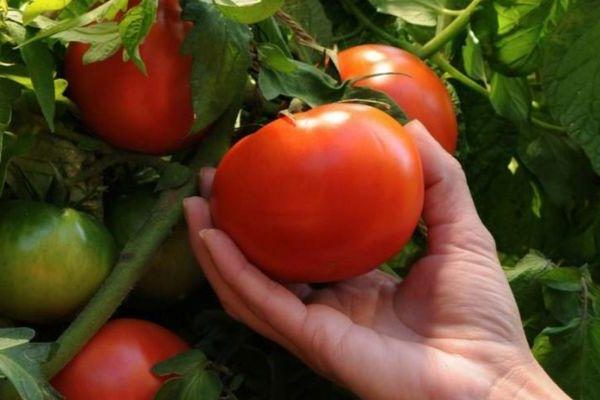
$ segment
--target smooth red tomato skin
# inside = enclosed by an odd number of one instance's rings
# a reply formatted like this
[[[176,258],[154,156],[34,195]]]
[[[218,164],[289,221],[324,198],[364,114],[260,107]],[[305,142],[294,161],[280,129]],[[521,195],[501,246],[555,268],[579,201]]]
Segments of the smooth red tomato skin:
[[[165,379],[158,377],[151,372],[151,368],[158,363],[185,351],[190,347],[185,342],[165,328],[147,321],[132,319],[118,319],[109,322],[100,330],[71,362],[52,380],[53,386],[68,400],[152,400]]]
[[[383,45],[366,44],[347,49],[339,53],[339,65],[340,75],[343,80],[354,79],[371,75],[392,72],[406,75],[384,75],[357,81],[354,85],[367,87],[387,93],[405,112],[409,118],[420,120],[444,148],[451,153],[455,152],[458,133],[457,121],[451,98],[442,80],[422,61],[417,57],[406,51],[390,46]]]
[[[80,109],[84,123],[96,134],[117,147],[152,154],[165,154],[176,150],[197,139],[201,135],[189,135],[194,119],[191,98],[190,78],[192,61],[191,56],[185,56],[180,53],[182,43],[190,25],[180,19],[180,8],[177,0],[160,0],[156,21],[139,50],[147,70],[147,77],[131,62],[124,62],[121,50],[104,61],[84,65],[81,58],[90,46],[82,43],[71,43],[67,51],[65,61],[65,74],[69,84],[68,94]]]
[[[282,117],[237,143],[224,157],[216,172],[210,209],[216,226],[228,233],[248,258],[270,276],[283,282],[321,282],[342,280],[362,274],[376,267],[400,250],[409,239],[419,219],[423,204],[424,187],[420,157],[413,141],[398,122],[382,111],[365,105],[340,103],[318,107],[307,112],[294,115],[293,119]]]

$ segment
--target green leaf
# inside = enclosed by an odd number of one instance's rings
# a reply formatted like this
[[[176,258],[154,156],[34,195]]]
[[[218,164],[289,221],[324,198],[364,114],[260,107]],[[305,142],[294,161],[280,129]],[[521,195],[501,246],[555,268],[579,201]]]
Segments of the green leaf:
[[[556,205],[571,210],[578,206],[582,206],[594,197],[596,177],[588,159],[580,147],[568,136],[538,129],[532,129],[529,135],[522,135],[519,154],[526,167],[535,175],[550,198]]]
[[[12,134],[4,133],[2,136],[2,147],[0,155],[0,196],[2,195],[3,189],[6,181],[7,171],[9,164],[13,158],[27,153],[33,145],[35,137],[32,133],[24,134],[16,136]]]
[[[214,122],[243,91],[247,78],[247,71],[250,65],[249,45],[251,34],[248,27],[225,17],[214,5],[197,2],[190,2],[184,8],[183,19],[194,20],[194,27],[187,36],[182,48],[182,53],[193,55],[193,63],[191,76],[192,98],[193,107],[196,117],[191,132],[197,132]]]
[[[551,203],[534,178],[521,164],[518,159],[518,141],[520,133],[516,126],[506,119],[499,117],[487,99],[459,86],[458,90],[466,129],[461,135],[461,159],[479,213],[484,223],[496,240],[499,251],[516,256],[524,256],[533,247],[552,257],[563,240],[564,227],[567,222],[562,211]]]
[[[179,399],[184,400],[194,400],[198,399],[207,400],[218,400],[222,391],[223,386],[218,376],[214,372],[205,370],[200,373],[193,374],[182,379]]]
[[[209,365],[207,358],[202,351],[195,349],[176,356],[157,365],[153,368],[153,372],[161,376],[170,376],[175,375],[176,377],[166,382],[161,388],[156,397],[157,400],[169,400],[173,399],[186,400],[193,400],[197,399],[208,400],[218,400],[222,390],[222,384],[217,375],[213,372],[206,369]]]
[[[176,379],[169,379],[160,387],[159,391],[155,394],[154,400],[174,400],[179,399],[179,395],[181,388],[181,379],[174,378]]]
[[[28,71],[33,87],[35,94],[43,114],[51,130],[54,130],[55,99],[54,76],[55,66],[54,59],[46,44],[38,42],[34,42],[20,47],[20,52]]]
[[[33,0],[28,3],[23,12],[23,24],[27,25],[35,18],[39,15],[43,13],[62,10],[64,8],[69,4],[71,0]]]
[[[62,20],[72,18],[84,14],[95,4],[96,4],[96,0],[72,0],[69,4],[59,15],[59,19]]]
[[[4,16],[8,11],[8,5],[7,0],[0,0],[0,15]]]
[[[546,329],[536,338],[533,348],[533,353],[544,368],[557,384],[569,395],[573,398],[584,400],[594,400],[600,398],[600,343],[600,319],[590,317],[582,319],[576,319],[566,326]]]
[[[280,72],[288,73],[295,72],[296,66],[291,59],[286,56],[282,49],[275,45],[270,43],[262,43],[258,45],[259,61],[269,69]]]
[[[508,74],[515,74],[524,75],[533,71],[539,66],[541,59],[541,52],[546,38],[570,4],[572,0],[496,0],[483,3],[483,11],[474,15],[473,24],[475,32],[481,41],[485,55],[489,58],[495,67]]]
[[[1,136],[10,124],[12,116],[12,110],[13,102],[20,96],[21,90],[18,84],[8,80],[4,79],[0,79],[0,134]],[[1,75],[1,69],[0,71],[0,77]]]
[[[9,328],[5,329],[0,329],[0,351],[16,346],[27,343],[35,336],[35,331],[29,328]]]
[[[82,59],[83,64],[88,64],[104,60],[110,57],[116,53],[121,47],[121,40],[119,36],[115,38],[106,42],[93,43],[83,56]]]
[[[107,19],[111,19],[127,5],[127,0],[109,0],[101,5],[81,15],[63,20],[45,29],[40,30],[37,34],[20,44],[21,46],[25,46],[29,44],[57,34],[71,29],[88,25],[95,22],[98,22],[105,18]]]
[[[542,71],[543,88],[551,114],[562,126],[566,127],[568,133],[583,149],[591,161],[595,171],[600,175],[600,102],[597,97],[600,90],[600,52],[591,44],[600,43],[600,8],[597,1],[584,1],[567,13],[555,31],[548,40]]]
[[[336,80],[321,70],[309,64],[294,60],[290,60],[295,66],[294,72],[286,73],[275,71],[268,68],[261,68],[258,80],[258,84],[261,91],[267,100],[271,100],[281,95],[300,99],[312,107],[336,101],[341,98],[345,89],[344,85],[339,84]]]
[[[490,100],[494,108],[499,115],[506,118],[515,123],[526,123],[529,119],[531,103],[531,95],[528,84],[527,79],[520,77],[513,78],[505,76],[496,72],[492,74],[490,86]]]
[[[481,45],[478,39],[472,29],[468,29],[465,44],[462,48],[463,65],[467,74],[475,79],[487,82],[485,67]]]
[[[282,7],[284,0],[214,0],[214,2],[224,15],[243,24],[253,24],[268,18],[274,14]]]
[[[26,328],[10,328],[6,329],[0,329],[0,374],[8,379],[17,391],[21,398],[29,400],[50,400],[54,399],[59,400],[59,396],[46,381],[40,367],[40,363],[46,361],[52,349],[52,345],[48,344],[35,343],[28,343],[31,339],[33,335],[33,331]]]
[[[316,41],[322,45],[327,46],[331,45],[333,42],[332,25],[326,14],[322,3],[318,0],[285,0],[283,10],[292,16],[294,20],[300,24],[304,30],[310,34]]]
[[[85,53],[83,57],[83,63],[88,64],[94,62],[105,60],[117,52],[120,48],[122,43],[118,24],[114,22],[108,22],[106,23],[94,24],[90,26],[74,28],[54,35],[51,37],[67,42],[79,42],[92,44]]]
[[[191,170],[187,167],[175,162],[171,162],[173,163],[169,163],[165,170],[162,172],[155,189],[157,191],[163,191],[163,190],[176,188],[181,186],[187,182],[191,175]]]
[[[146,74],[146,69],[139,52],[139,47],[150,30],[156,18],[156,13],[158,4],[158,0],[142,0],[139,4],[129,9],[119,24],[119,31],[122,43],[125,50],[124,55],[124,61],[131,59],[141,72]]]
[[[78,42],[91,44],[94,43],[99,43],[109,41],[116,37],[119,37],[119,25],[115,22],[105,22],[83,27],[78,27],[63,31],[51,36],[54,38],[66,42]]]
[[[208,362],[208,361],[205,355],[201,350],[193,349],[175,356],[158,364],[152,368],[153,372],[160,376],[183,375],[195,370],[204,369]]]
[[[379,12],[395,16],[411,24],[432,27],[437,24],[438,11],[441,7],[439,2],[435,0],[368,0]]]
[[[524,322],[528,321],[536,314],[543,310],[544,306],[542,298],[542,285],[541,280],[544,275],[556,267],[552,262],[536,252],[531,252],[525,256],[512,268],[506,270],[507,277],[518,304],[521,316]]]

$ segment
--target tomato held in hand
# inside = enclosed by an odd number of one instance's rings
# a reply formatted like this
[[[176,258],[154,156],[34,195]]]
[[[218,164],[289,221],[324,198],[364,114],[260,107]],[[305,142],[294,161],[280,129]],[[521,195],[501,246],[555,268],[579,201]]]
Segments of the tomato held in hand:
[[[32,323],[45,323],[63,319],[69,317],[87,302],[110,272],[116,257],[116,247],[113,239],[106,229],[91,217],[72,209],[60,209],[49,204],[27,201],[10,201],[0,204],[0,316]]]
[[[183,222],[175,226],[171,234],[152,255],[149,261],[148,269],[144,276],[137,284],[132,294],[133,303],[138,307],[147,308],[169,305],[185,298],[195,289],[199,287],[203,279],[200,268],[197,264],[189,244],[187,228]],[[124,193],[114,197],[106,205],[106,217],[107,225],[112,232],[119,246],[123,247],[128,240],[137,234],[140,228],[151,213],[159,196],[149,188],[142,187],[128,193]]]
[[[424,185],[420,157],[412,139],[398,122],[382,111],[365,105],[341,103],[322,106],[290,117],[282,117],[237,143],[224,157],[216,172],[210,209],[216,226],[228,233],[249,259],[271,277],[286,282],[321,282],[341,280],[362,274],[378,266],[400,250],[409,239],[419,219],[423,205]]]
[[[132,319],[118,319],[109,322],[92,338],[75,358],[52,380],[53,386],[68,400],[152,400],[165,379],[157,376],[150,371],[154,365],[187,350],[188,346],[184,341],[163,327],[147,321]]]
[[[355,85],[368,87],[385,93],[396,101],[409,118],[420,120],[441,145],[451,154],[455,151],[458,133],[457,122],[451,98],[442,80],[422,61],[417,57],[403,50],[390,46],[369,44],[349,48],[339,53],[339,65],[340,75],[343,80],[355,79],[376,74],[399,73],[395,75],[384,75],[358,80]]]
[[[190,80],[192,57],[181,55],[180,48],[190,25],[180,19],[180,8],[177,0],[160,0],[156,20],[140,49],[140,53],[147,70],[147,77],[131,62],[124,62],[120,51],[104,61],[83,65],[82,58],[90,45],[79,43],[71,43],[67,51],[65,62],[65,74],[69,84],[69,95],[79,108],[84,122],[96,134],[117,147],[152,154],[163,154],[177,150],[200,135],[189,135],[193,122]]]

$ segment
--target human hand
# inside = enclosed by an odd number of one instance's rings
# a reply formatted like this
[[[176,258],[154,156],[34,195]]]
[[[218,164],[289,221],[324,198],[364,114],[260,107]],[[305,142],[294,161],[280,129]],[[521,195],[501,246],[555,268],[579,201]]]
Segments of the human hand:
[[[324,376],[345,386],[364,399],[456,399],[567,398],[547,376],[531,355],[521,324],[517,307],[496,255],[494,241],[478,217],[460,164],[439,145],[417,121],[405,126],[417,144],[423,161],[426,191],[423,217],[428,227],[428,254],[413,266],[407,278],[401,282],[379,270],[317,291],[306,285],[282,285],[268,278],[249,262],[226,234],[212,227],[208,203],[214,170],[203,170],[201,180],[202,196],[185,200],[185,210],[193,249],[207,277],[228,313],[261,334],[280,344]]]

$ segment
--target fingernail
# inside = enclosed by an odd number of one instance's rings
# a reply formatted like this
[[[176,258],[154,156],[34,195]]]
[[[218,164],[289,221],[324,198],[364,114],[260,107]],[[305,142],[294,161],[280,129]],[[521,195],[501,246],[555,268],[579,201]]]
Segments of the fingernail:
[[[202,167],[199,172],[201,182],[202,181],[206,181],[207,177],[207,175],[209,172],[209,168],[205,167]]]
[[[410,120],[405,126],[409,126],[420,129],[426,129],[424,125],[418,120],[416,119],[412,119],[414,120]]]
[[[203,241],[206,241],[208,234],[211,229],[202,229],[199,233],[199,235]]]
[[[184,209],[188,208],[190,205],[192,198],[185,198],[183,201],[183,205]]]

